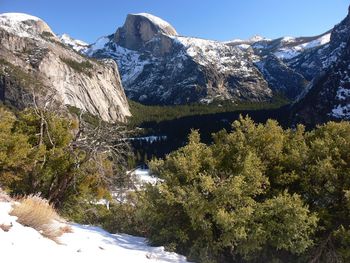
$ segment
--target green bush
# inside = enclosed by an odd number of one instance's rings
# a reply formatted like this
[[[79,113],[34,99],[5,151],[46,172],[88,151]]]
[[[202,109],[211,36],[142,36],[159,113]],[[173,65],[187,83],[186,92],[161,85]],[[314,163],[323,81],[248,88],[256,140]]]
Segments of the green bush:
[[[109,212],[104,215],[101,219],[101,224],[103,228],[112,233],[126,233],[131,235],[144,236],[147,234],[143,221],[142,215],[138,205],[131,203],[119,203],[115,202],[111,204]]]
[[[14,114],[0,107],[0,186],[14,195],[27,195],[39,193],[57,208],[67,207],[67,204],[79,205],[79,200],[86,202],[104,197],[109,198],[109,184],[113,174],[111,161],[103,154],[90,158],[87,151],[74,145],[74,129],[78,128],[76,122],[57,115],[51,112],[42,112],[44,120],[33,110],[27,110]]]
[[[151,162],[152,171],[165,181],[157,186],[148,186],[143,201],[142,216],[145,221],[146,232],[153,244],[162,245],[188,255],[190,259],[202,262],[234,262],[238,261],[269,262],[300,262],[317,260],[313,262],[330,262],[336,258],[346,260],[349,254],[345,251],[349,243],[348,231],[350,223],[349,197],[350,181],[350,126],[349,122],[335,123],[331,122],[307,133],[302,125],[293,130],[284,130],[274,121],[269,120],[266,124],[256,124],[247,117],[233,123],[233,132],[228,133],[224,131],[214,134],[214,143],[208,146],[200,142],[198,131],[193,131],[186,146],[168,155],[165,160],[156,160]]]
[[[68,65],[70,67],[77,72],[86,74],[91,77],[91,70],[93,69],[93,65],[90,61],[86,60],[82,62],[78,62],[74,60],[68,58],[62,57],[60,57],[61,61]]]

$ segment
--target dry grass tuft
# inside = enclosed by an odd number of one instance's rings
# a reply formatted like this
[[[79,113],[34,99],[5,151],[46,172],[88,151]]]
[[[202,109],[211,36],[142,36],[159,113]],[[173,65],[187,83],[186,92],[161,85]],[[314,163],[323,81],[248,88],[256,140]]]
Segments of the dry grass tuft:
[[[60,227],[60,232],[61,230],[62,234],[67,233],[73,233],[73,230],[71,226],[67,225],[64,225],[66,226]]]
[[[19,203],[14,205],[10,215],[16,216],[18,217],[17,222],[23,225],[34,228],[44,236],[58,243],[60,242],[56,239],[64,233],[59,227],[54,224],[54,220],[59,220],[59,217],[55,210],[48,202],[48,201],[36,195],[31,195],[22,199]]]

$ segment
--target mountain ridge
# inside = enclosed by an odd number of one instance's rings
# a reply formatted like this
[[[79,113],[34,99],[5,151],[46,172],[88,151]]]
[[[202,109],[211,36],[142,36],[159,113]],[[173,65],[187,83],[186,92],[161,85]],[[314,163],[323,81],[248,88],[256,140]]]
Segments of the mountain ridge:
[[[249,101],[270,101],[275,94],[281,94],[293,101],[304,89],[313,76],[306,75],[296,66],[291,66],[292,62],[297,63],[304,52],[311,51],[327,45],[330,35],[329,31],[316,37],[288,38],[284,37],[271,40],[260,36],[247,40],[240,40],[224,42],[184,36],[173,34],[164,34],[160,31],[146,32],[149,34],[143,40],[137,37],[147,34],[141,29],[151,27],[148,22],[136,20],[132,15],[128,15],[123,26],[118,28],[115,33],[101,38],[82,52],[96,58],[111,58],[116,61],[120,69],[122,79],[127,96],[132,99],[147,104],[183,104],[197,102],[209,102],[214,100]],[[119,32],[124,32],[124,37],[121,41]],[[270,68],[262,68],[263,65],[270,65]],[[285,57],[288,52],[294,56]],[[271,61],[275,61],[272,68]],[[128,34],[126,33],[131,28]]]

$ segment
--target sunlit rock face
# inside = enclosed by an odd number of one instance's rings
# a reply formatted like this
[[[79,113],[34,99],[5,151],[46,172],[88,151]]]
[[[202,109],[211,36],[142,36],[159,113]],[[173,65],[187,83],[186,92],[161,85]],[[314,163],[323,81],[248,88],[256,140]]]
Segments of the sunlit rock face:
[[[45,22],[38,18],[24,14],[12,13],[0,14],[0,88],[1,100],[18,107],[24,107],[31,104],[34,96],[38,96],[37,103],[44,103],[49,93],[58,104],[73,106],[99,116],[104,120],[109,122],[124,121],[130,114],[129,108],[120,79],[117,65],[112,59],[98,62],[89,59],[62,44],[60,40]]]

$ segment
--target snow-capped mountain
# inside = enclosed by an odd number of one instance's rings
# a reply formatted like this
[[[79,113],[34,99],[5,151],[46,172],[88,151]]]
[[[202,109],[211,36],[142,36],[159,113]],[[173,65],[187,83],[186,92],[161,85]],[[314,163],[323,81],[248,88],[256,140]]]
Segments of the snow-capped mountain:
[[[317,61],[322,63],[322,70],[312,81],[305,92],[300,95],[297,102],[293,106],[293,116],[294,122],[301,122],[312,125],[330,120],[339,120],[341,119],[350,120],[350,9],[349,14],[342,22],[335,26],[331,33],[329,44],[316,52],[321,55]],[[308,59],[310,61],[313,56]]]
[[[330,39],[330,32],[327,32],[321,35],[313,37],[291,37],[287,36],[276,39],[271,39],[265,38],[261,36],[255,36],[247,40],[234,40],[226,42],[228,44],[234,46],[242,46],[246,48],[251,47],[255,51],[256,55],[260,56],[273,55],[280,59],[285,61],[293,58],[301,54],[305,51],[310,49],[319,47],[329,43]]]
[[[236,101],[268,101],[277,93],[292,99],[296,98],[306,87],[311,79],[319,72],[325,62],[320,62],[320,66],[313,68],[316,59],[310,61],[310,55],[327,46],[330,39],[330,32],[314,37],[285,37],[273,40],[259,36],[255,36],[247,40],[236,39],[228,42],[222,42],[190,37],[180,36],[168,22],[149,14],[142,13],[128,15],[124,25],[117,29],[116,33],[100,38],[86,50],[85,54],[97,58],[112,58],[117,62],[120,69],[122,80],[128,97],[145,103],[164,104],[181,104],[202,101],[211,101],[215,99],[226,99]]]
[[[113,58],[118,63],[125,89],[128,97],[145,103],[164,104],[181,104],[202,101],[210,101],[214,99],[223,99],[257,101],[265,101],[271,99],[273,92],[254,63],[251,56],[239,48],[215,41],[179,36],[176,31],[170,24],[159,18],[148,14],[129,14],[124,25],[117,30],[115,34],[101,38],[87,50],[86,54],[98,58]]]
[[[284,95],[290,99],[295,99],[300,93],[304,91],[309,82],[321,71],[325,64],[325,60],[329,55],[321,53],[328,48],[331,34],[330,31],[321,35],[312,37],[283,37],[272,40],[258,36],[245,41],[243,40],[239,41],[235,40],[227,42],[228,45],[239,47],[247,52],[252,52],[254,61],[256,65],[262,73],[270,88]]]
[[[83,41],[74,39],[67,34],[63,34],[58,36],[61,42],[66,45],[72,48],[76,51],[79,52],[83,52],[88,48],[89,44]]]
[[[255,36],[247,40],[238,39],[226,42],[221,42],[179,35],[176,30],[168,22],[149,14],[142,13],[128,15],[124,24],[113,34],[99,38],[95,43],[90,45],[73,39],[67,35],[55,36],[46,24],[38,18],[21,15],[9,16],[4,14],[0,18],[1,32],[31,41],[31,46],[36,47],[40,43],[41,48],[33,49],[34,54],[25,54],[23,44],[11,45],[2,38],[2,48],[8,48],[0,53],[4,54],[10,50],[14,53],[22,52],[23,59],[37,67],[43,60],[41,56],[45,56],[45,45],[52,45],[57,42],[63,43],[73,49],[94,58],[111,58],[117,62],[126,93],[131,99],[152,104],[182,104],[194,102],[210,102],[216,99],[225,99],[235,101],[268,101],[276,94],[281,94],[292,100],[299,99],[294,109],[301,110],[301,105],[312,104],[308,99],[313,94],[318,94],[315,87],[327,86],[328,92],[322,89],[319,98],[313,98],[313,102],[327,94],[327,103],[319,101],[318,106],[325,111],[312,110],[312,113],[321,113],[328,118],[348,118],[349,107],[347,98],[349,94],[347,86],[347,50],[350,33],[349,17],[329,31],[315,37],[284,37],[272,40],[259,36]],[[84,58],[74,53],[79,63]],[[72,100],[68,95],[66,101]],[[92,111],[100,108],[92,107]]]
[[[130,114],[129,107],[123,90],[116,63],[112,59],[99,62],[93,61],[63,45],[60,40],[43,20],[26,14],[16,13],[0,14],[0,100],[19,108],[25,107],[33,104],[34,97],[36,97],[36,103],[44,105],[48,98],[56,103],[55,107],[59,105],[68,105],[76,107],[101,117],[104,121],[125,121]],[[65,35],[64,39],[69,39]],[[76,43],[83,43],[72,41]]]

